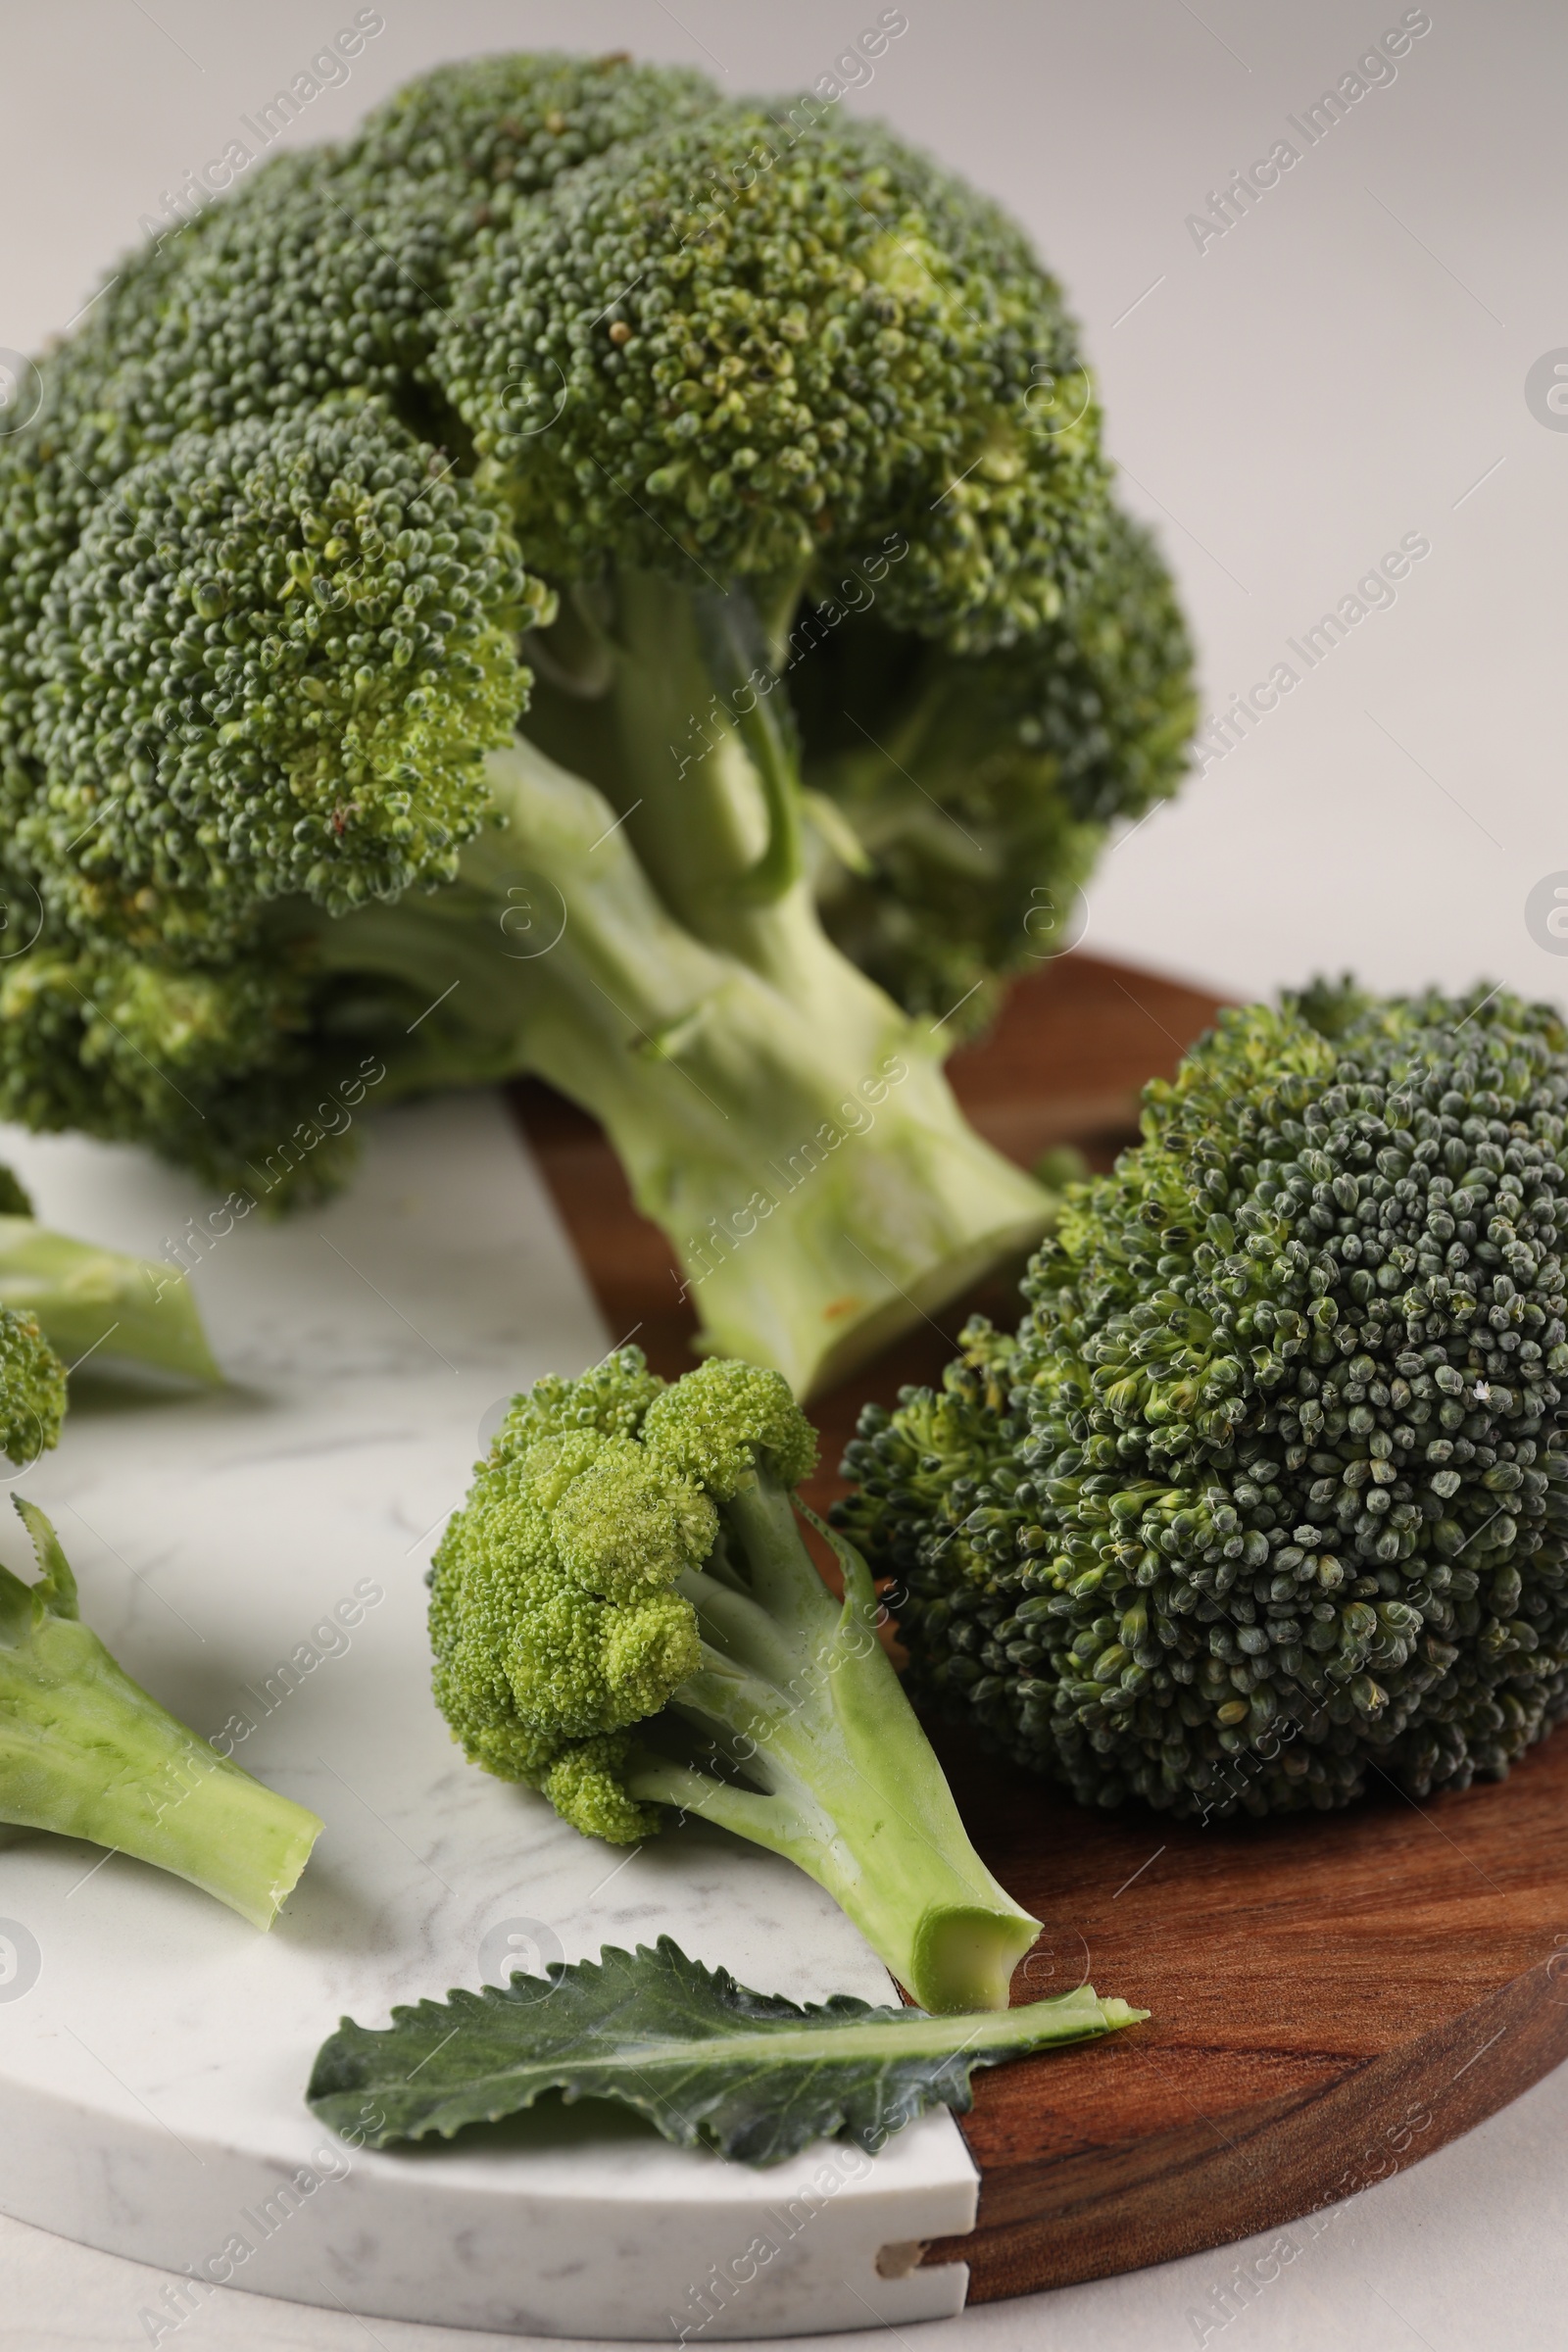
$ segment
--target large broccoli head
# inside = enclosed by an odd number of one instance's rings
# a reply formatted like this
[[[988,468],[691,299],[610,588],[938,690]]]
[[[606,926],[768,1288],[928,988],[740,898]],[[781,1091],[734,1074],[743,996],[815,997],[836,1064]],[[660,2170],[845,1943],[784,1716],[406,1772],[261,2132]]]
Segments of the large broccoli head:
[[[491,505],[376,404],[348,403],[194,433],[129,468],[79,519],[80,537],[55,572],[12,575],[13,608],[36,600],[25,687],[15,677],[9,709],[27,708],[12,738],[13,821],[4,852],[14,906],[32,934],[0,964],[0,1110],[30,1125],[143,1138],[218,1180],[279,1188],[258,1176],[360,1058],[352,1028],[338,1037],[290,899],[337,911],[452,877],[460,848],[487,810],[482,752],[510,734],[528,683],[514,642],[549,607]],[[332,1139],[282,1178],[279,1198],[320,1189],[343,1157]],[[283,901],[278,938],[264,940],[265,909]]]
[[[345,1157],[327,1097],[361,1065],[378,1070],[379,1102],[425,1087],[538,1072],[600,1115],[701,1298],[707,1346],[780,1362],[803,1391],[1040,1232],[1045,1197],[966,1129],[936,1065],[958,1030],[911,1020],[960,979],[971,1015],[1080,878],[1106,817],[1167,787],[1184,724],[1186,653],[1158,565],[1112,515],[1092,390],[1056,287],[997,209],[873,125],[725,101],[693,74],[547,56],[446,68],[393,99],[343,146],[277,157],[122,269],[45,366],[39,415],[0,442],[0,888],[14,911],[0,964],[0,1111],[146,1143],[274,1204],[331,1182]],[[877,584],[874,625],[889,641],[844,698],[783,682],[793,622],[848,566]],[[895,1070],[914,1079],[857,1148],[856,1209],[819,1184],[737,1254],[761,1165],[792,1167]],[[833,904],[841,954],[812,904],[841,878],[805,848],[812,808],[856,873]],[[549,951],[514,952],[519,915],[539,904],[559,915]],[[869,777],[842,760],[848,714],[883,764]],[[947,811],[970,868],[922,831]]]
[[[436,1701],[468,1757],[493,1773],[536,1786],[579,1829],[614,1841],[634,1841],[660,1827],[661,1813],[637,1803],[624,1787],[634,1726],[659,1715],[703,1662],[697,1611],[676,1582],[709,1559],[719,1534],[717,1510],[760,1460],[787,1486],[808,1473],[815,1457],[814,1438],[777,1375],[731,1359],[715,1359],[669,1388],[647,1370],[640,1350],[626,1347],[577,1380],[548,1379],[514,1402],[463,1507],[448,1526],[432,1564],[430,1617]]]
[[[1346,987],[1232,1014],[1146,1102],[1144,1143],[1077,1194],[1026,1284],[1032,1307],[1014,1341],[976,1326],[941,1396],[911,1391],[893,1416],[869,1410],[849,1459],[862,1486],[846,1518],[906,1586],[900,1619],[920,1688],[978,1722],[1018,1760],[1066,1779],[1083,1800],[1110,1804],[1131,1793],[1188,1814],[1334,1805],[1385,1773],[1414,1792],[1499,1773],[1568,1708],[1568,1350],[1560,1240],[1568,1221],[1568,1039],[1556,1011],[1500,994],[1374,1002]]]

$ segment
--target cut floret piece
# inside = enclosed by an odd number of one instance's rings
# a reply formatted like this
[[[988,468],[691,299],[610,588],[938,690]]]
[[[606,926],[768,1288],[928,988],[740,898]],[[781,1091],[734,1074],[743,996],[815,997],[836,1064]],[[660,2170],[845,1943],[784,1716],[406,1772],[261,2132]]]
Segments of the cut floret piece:
[[[661,1828],[665,1807],[699,1815],[794,1861],[830,1891],[909,1992],[928,2009],[1005,2006],[1010,1973],[1039,1926],[1005,1894],[972,1849],[944,1778],[877,1637],[877,1599],[859,1555],[839,1544],[846,1597],[834,1599],[805,1547],[793,1489],[815,1462],[815,1438],[779,1376],[734,1359],[716,1359],[668,1388],[652,1380],[637,1349],[628,1348],[577,1383],[552,1381],[518,1401],[435,1555],[430,1615],[437,1704],[471,1760],[542,1789],[563,1816],[587,1834],[628,1843]]]
[[[41,1453],[57,1445],[67,1403],[66,1368],[46,1340],[34,1313],[0,1305],[0,1452],[19,1469],[29,1468]]]
[[[257,1782],[178,1722],[122,1670],[97,1637],[79,1621],[76,1585],[51,1523],[35,1505],[15,1496],[36,1552],[41,1577],[31,1586],[0,1567],[0,1821],[93,1841],[187,1879],[260,1928],[268,1929],[302,1872],[322,1825],[314,1814]]]

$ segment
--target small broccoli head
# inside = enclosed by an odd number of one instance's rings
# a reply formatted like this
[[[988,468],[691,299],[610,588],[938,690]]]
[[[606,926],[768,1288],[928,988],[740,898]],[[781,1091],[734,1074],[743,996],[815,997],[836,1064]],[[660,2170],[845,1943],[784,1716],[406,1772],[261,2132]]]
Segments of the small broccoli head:
[[[1066,582],[1092,553],[1102,485],[1093,404],[1056,287],[997,210],[875,125],[794,123],[760,109],[728,105],[585,163],[540,203],[479,237],[435,354],[435,372],[514,501],[541,560],[569,576],[597,573],[607,554],[667,569],[674,545],[713,571],[763,584],[800,577],[819,554],[868,547],[903,525],[916,542],[889,593],[907,626],[993,644],[1056,613]],[[1040,431],[1031,409],[1046,371],[1062,400],[1060,431]]]
[[[628,1348],[575,1381],[550,1378],[516,1401],[463,1509],[447,1530],[432,1569],[430,1617],[437,1702],[469,1757],[495,1773],[538,1786],[565,1816],[594,1835],[636,1838],[658,1822],[626,1796],[615,1776],[630,1747],[617,1734],[659,1713],[701,1662],[694,1607],[673,1586],[684,1570],[700,1565],[711,1548],[718,1524],[712,1499],[676,1465],[640,1442],[636,1433],[663,1385],[646,1371],[639,1351]]]
[[[35,1316],[0,1306],[0,1449],[16,1466],[25,1467],[58,1443],[67,1401],[67,1369],[44,1339]]]
[[[576,1380],[549,1377],[516,1400],[462,1509],[451,1522],[432,1564],[430,1619],[436,1701],[465,1751],[489,1771],[538,1787],[566,1817],[597,1836],[631,1838],[651,1834],[660,1817],[633,1803],[619,1777],[632,1750],[631,1728],[660,1714],[703,1661],[695,1609],[677,1583],[709,1558],[718,1532],[718,1509],[756,1466],[792,1487],[815,1462],[815,1438],[779,1376],[731,1359],[711,1361],[668,1387],[647,1371],[640,1349],[625,1348]]]
[[[18,846],[52,907],[91,936],[110,930],[152,943],[220,927],[220,952],[233,954],[251,906],[289,893],[307,894],[334,913],[420,881],[449,879],[486,806],[481,754],[510,735],[528,682],[514,658],[514,633],[546,609],[495,514],[431,452],[372,407],[318,412],[186,437],[124,475],[91,518],[46,599],[33,740],[47,787],[19,828]]]
[[[908,1587],[900,1617],[921,1686],[980,1723],[1019,1759],[1066,1778],[1084,1800],[1111,1804],[1131,1792],[1188,1813],[1345,1803],[1379,1770],[1416,1792],[1500,1772],[1568,1708],[1568,1304],[1559,1241],[1568,1227],[1568,1037],[1556,1012],[1501,994],[1383,1002],[1322,988],[1282,1005],[1233,1013],[1146,1102],[1144,1144],[1076,1194],[1030,1272],[1031,1310],[1013,1344],[981,1333],[940,1400],[920,1392],[892,1416],[869,1416],[850,1461],[863,1488],[846,1519]]]
[[[782,1375],[734,1358],[712,1358],[662,1392],[649,1406],[642,1429],[647,1450],[720,1500],[731,1497],[751,1471],[763,1470],[781,1487],[793,1488],[809,1475],[817,1460],[817,1435],[799,1408]]]

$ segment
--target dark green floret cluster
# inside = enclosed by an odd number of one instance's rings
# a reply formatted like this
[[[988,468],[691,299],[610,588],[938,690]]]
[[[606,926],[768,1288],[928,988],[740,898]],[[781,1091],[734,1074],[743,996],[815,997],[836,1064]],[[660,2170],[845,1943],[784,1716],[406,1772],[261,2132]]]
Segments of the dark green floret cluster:
[[[907,1390],[894,1414],[868,1407],[847,1464],[861,1486],[842,1515],[879,1572],[893,1574],[916,1691],[977,1724],[1006,1752],[1102,1805],[1132,1797],[1204,1816],[1343,1804],[1385,1776],[1415,1794],[1498,1775],[1568,1710],[1568,1342],[1561,1245],[1568,1227],[1568,1036],[1556,1011],[1501,992],[1376,1002],[1345,985],[1232,1013],[1146,1100],[1143,1142],[1108,1175],[1077,1188],[1025,1283],[1030,1308],[1015,1338],[973,1324],[940,1393]]]
[[[559,570],[595,570],[608,541],[633,563],[662,568],[671,539],[793,611],[804,571],[826,543],[848,562],[901,525],[919,538],[887,592],[891,617],[959,647],[1007,641],[1057,615],[1068,589],[1091,569],[1104,518],[1096,414],[1055,286],[1036,269],[1021,234],[970,191],[873,126],[827,127],[787,145],[770,112],[734,107],[598,158],[564,184],[548,240],[481,231],[465,306],[438,347],[438,364],[484,455],[514,472],[520,522]],[[1078,414],[1060,433],[1031,430],[1035,370],[1051,370]]]
[[[457,843],[473,832],[488,803],[481,755],[510,737],[525,693],[513,642],[553,601],[525,572],[496,514],[431,451],[375,409],[327,408],[178,438],[167,453],[134,466],[91,518],[43,601],[32,743],[48,785],[18,828],[17,848],[76,930],[121,929],[140,944],[168,935],[171,921],[232,959],[254,906],[298,892],[339,914],[365,900],[457,873]]]
[[[845,1597],[831,1594],[804,1543],[794,1490],[815,1464],[817,1440],[777,1373],[718,1357],[670,1386],[649,1373],[639,1350],[627,1347],[574,1382],[550,1378],[517,1399],[441,1543],[430,1573],[435,1699],[465,1753],[491,1773],[537,1788],[578,1831],[615,1842],[643,1841],[676,1812],[712,1822],[800,1865],[830,1891],[910,1991],[930,2007],[1005,2006],[1010,1969],[1033,1939],[1037,1925],[998,1886],[969,1844],[949,1789],[877,1636],[877,1602],[862,1560],[838,1544]]]
[[[883,130],[807,99],[760,107],[684,71],[543,54],[446,66],[392,97],[341,144],[277,155],[122,264],[41,369],[39,412],[0,440],[0,889],[11,911],[0,976],[0,1117],[149,1144],[225,1187],[264,1187],[273,1207],[338,1182],[349,1151],[298,1142],[344,1072],[379,1065],[378,1103],[431,1088],[539,1074],[599,1117],[678,1256],[710,1348],[775,1365],[805,1395],[1045,1229],[1051,1199],[966,1127],[941,1059],[1028,957],[1062,942],[1057,920],[1112,823],[1175,788],[1193,716],[1189,652],[1163,566],[1115,507],[1092,381],[1059,287],[999,208]],[[842,627],[821,617],[846,577],[869,596]]]

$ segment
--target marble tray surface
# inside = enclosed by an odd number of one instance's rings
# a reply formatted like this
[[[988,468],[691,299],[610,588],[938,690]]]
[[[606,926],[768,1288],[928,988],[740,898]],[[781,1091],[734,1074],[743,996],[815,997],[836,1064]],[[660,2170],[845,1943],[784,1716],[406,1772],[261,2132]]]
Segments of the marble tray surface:
[[[494,1099],[468,1095],[369,1120],[359,1179],[332,1204],[275,1225],[253,1215],[208,1246],[192,1276],[228,1387],[210,1396],[174,1396],[81,1378],[63,1446],[18,1483],[53,1515],[80,1579],[84,1614],[129,1670],[202,1733],[247,1724],[237,1759],[321,1815],[327,1827],[301,1886],[267,1937],[183,1884],[79,1842],[0,1831],[0,1930],[14,1953],[0,1996],[0,2212],[184,2278],[150,2291],[140,2340],[204,2318],[225,2284],[350,2313],[495,2330],[604,2337],[769,2336],[935,2319],[962,2305],[963,2266],[922,2270],[886,2248],[972,2227],[976,2176],[950,2117],[929,2117],[874,2160],[824,2147],[763,2175],[667,2145],[632,2117],[557,2112],[497,2131],[490,2144],[396,2154],[347,2150],[301,2104],[313,2053],[343,2013],[380,2024],[394,2002],[671,1932],[689,1952],[792,1997],[888,1996],[887,1974],[826,1895],[785,1863],[695,1827],[625,1853],[580,1838],[534,1796],[473,1771],[454,1748],[428,1698],[423,1569],[506,1396],[548,1369],[578,1370],[625,1335],[605,1333],[515,1130]],[[210,1207],[187,1180],[127,1152],[0,1132],[0,1145],[56,1227],[155,1256]],[[30,1566],[21,1527],[0,1526],[0,1551],[19,1570]]]

